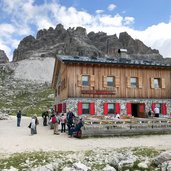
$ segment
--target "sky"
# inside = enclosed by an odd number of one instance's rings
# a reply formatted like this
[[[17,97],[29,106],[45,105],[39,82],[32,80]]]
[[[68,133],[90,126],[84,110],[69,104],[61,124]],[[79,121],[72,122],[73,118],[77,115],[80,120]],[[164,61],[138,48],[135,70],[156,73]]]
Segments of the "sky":
[[[66,30],[70,27],[76,27],[80,26],[86,28],[87,33],[91,31],[97,32],[101,31],[105,32],[109,35],[117,34],[119,36],[119,32],[127,32],[132,38],[140,40],[153,49],[158,49],[160,53],[164,57],[171,57],[171,0],[0,0],[0,49],[5,51],[11,62],[13,56],[13,52],[18,46],[20,41],[25,37],[29,35],[37,36],[36,35],[39,29],[47,29],[51,27],[55,28],[57,24],[62,24]]]

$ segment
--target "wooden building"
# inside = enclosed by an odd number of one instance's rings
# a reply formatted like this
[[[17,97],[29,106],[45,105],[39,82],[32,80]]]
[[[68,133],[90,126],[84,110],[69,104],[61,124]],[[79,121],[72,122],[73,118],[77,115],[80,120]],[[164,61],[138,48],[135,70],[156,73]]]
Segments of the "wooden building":
[[[147,112],[154,109],[156,105],[160,110],[160,114],[166,115],[171,113],[171,65],[163,63],[141,60],[135,60],[123,58],[118,58],[118,59],[103,57],[104,58],[96,57],[70,56],[64,56],[58,55],[55,62],[52,85],[55,90],[55,109],[59,112],[65,112],[68,110],[72,110],[77,115],[87,114],[94,115],[123,114],[138,117],[146,117]]]

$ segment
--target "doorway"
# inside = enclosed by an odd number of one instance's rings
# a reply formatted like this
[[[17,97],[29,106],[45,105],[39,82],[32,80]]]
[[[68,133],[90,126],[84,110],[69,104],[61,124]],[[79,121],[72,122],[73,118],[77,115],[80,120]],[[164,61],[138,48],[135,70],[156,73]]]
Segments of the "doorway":
[[[137,117],[138,117],[138,104],[136,103],[132,103],[132,116]]]
[[[132,116],[141,118],[145,118],[146,117],[145,110],[145,103],[132,103],[131,107],[132,105]]]

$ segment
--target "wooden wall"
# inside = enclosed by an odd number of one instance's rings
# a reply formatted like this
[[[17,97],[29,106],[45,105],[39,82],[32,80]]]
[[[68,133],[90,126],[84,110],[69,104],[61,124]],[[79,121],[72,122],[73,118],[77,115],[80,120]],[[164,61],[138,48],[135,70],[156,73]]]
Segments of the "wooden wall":
[[[136,67],[127,67],[111,65],[91,64],[62,64],[61,71],[61,80],[66,79],[65,86],[61,91],[61,99],[64,99],[68,97],[92,97],[101,98],[99,97],[106,98],[133,98],[171,98],[171,70],[162,68]],[[104,83],[105,76],[115,76],[116,80],[115,79],[116,89],[116,94],[112,95],[107,95],[87,94],[81,94],[81,90],[112,90],[105,86]],[[163,82],[163,88],[155,89],[151,87],[151,78],[161,78]],[[90,75],[90,80],[91,84],[87,87],[82,87],[80,81],[81,75],[83,74]],[[131,77],[137,77],[139,82],[138,88],[131,88],[128,81]]]

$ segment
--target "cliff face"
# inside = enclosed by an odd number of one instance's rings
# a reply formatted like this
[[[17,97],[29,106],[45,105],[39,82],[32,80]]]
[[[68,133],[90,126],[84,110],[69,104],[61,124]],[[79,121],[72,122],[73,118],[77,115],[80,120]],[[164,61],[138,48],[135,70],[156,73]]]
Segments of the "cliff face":
[[[118,49],[123,48],[128,50],[128,54],[132,55],[132,57],[144,57],[145,54],[149,58],[153,57],[161,59],[162,57],[157,50],[153,50],[145,45],[139,40],[134,40],[127,32],[120,33],[119,38],[115,35],[110,35],[110,36],[103,32],[99,32],[97,33],[91,32],[87,35],[86,29],[81,27],[64,29],[64,27],[60,24],[54,29],[50,27],[48,30],[44,29],[39,31],[38,32],[35,39],[32,35],[26,37],[19,43],[18,47],[14,52],[13,61],[17,61],[31,57],[29,56],[36,57],[52,57],[58,54],[71,55],[98,56],[102,57],[106,56],[117,57],[118,55]]]
[[[0,50],[0,64],[3,63],[8,63],[9,61],[9,60],[4,51],[2,50]]]

